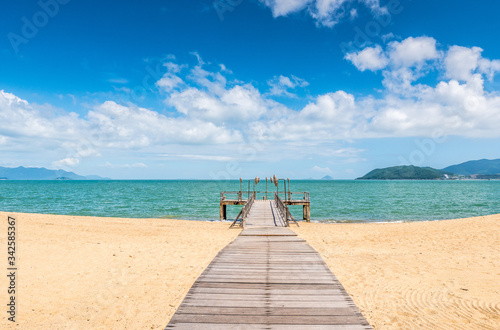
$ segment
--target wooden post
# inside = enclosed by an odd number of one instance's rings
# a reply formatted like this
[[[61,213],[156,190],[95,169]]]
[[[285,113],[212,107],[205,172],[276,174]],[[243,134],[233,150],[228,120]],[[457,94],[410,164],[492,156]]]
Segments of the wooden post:
[[[306,204],[308,205],[303,205],[303,220],[307,220],[305,221],[310,222],[310,204]]]
[[[220,206],[220,221],[226,220],[227,218],[226,207],[227,207],[226,205],[221,203]]]

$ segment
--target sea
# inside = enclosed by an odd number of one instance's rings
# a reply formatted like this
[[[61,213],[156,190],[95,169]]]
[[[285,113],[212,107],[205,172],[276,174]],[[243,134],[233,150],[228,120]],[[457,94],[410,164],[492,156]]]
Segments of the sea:
[[[141,218],[159,218],[215,221],[219,220],[219,200],[221,191],[239,191],[241,181],[167,180],[51,181],[18,181],[2,180],[0,184],[0,211],[87,216]],[[318,222],[402,222],[450,219],[487,215],[500,213],[500,181],[465,180],[461,181],[371,181],[349,180],[292,180],[287,188],[293,192],[309,192],[311,204],[311,220]],[[242,206],[228,206],[228,219],[234,219]],[[295,218],[302,218],[302,206],[291,206],[291,211]],[[245,191],[254,189],[252,180],[250,186],[246,180],[241,187]],[[265,181],[261,181],[255,189],[261,191],[266,191]],[[268,182],[268,192],[276,191],[275,186]],[[280,192],[284,190],[283,180],[279,187]],[[293,194],[302,198],[303,194]]]

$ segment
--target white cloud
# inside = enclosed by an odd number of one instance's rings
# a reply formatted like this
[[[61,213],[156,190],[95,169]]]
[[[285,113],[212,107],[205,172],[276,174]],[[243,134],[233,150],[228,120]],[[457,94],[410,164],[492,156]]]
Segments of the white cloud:
[[[259,136],[268,140],[295,141],[320,141],[382,137],[433,136],[438,132],[444,135],[455,135],[469,137],[499,137],[500,115],[500,95],[496,92],[489,92],[484,89],[484,80],[496,72],[497,61],[481,58],[477,49],[460,48],[460,52],[474,55],[475,61],[463,56],[462,61],[474,62],[464,71],[458,71],[451,75],[445,56],[451,56],[438,50],[435,39],[427,37],[419,37],[391,43],[385,51],[379,46],[371,47],[348,57],[360,70],[381,67],[386,89],[380,99],[369,96],[356,98],[352,95],[341,91],[320,95],[299,111],[288,111],[277,120],[255,122],[250,125],[250,135]],[[462,78],[467,80],[463,83],[455,79],[438,82],[435,87],[421,83],[415,84],[418,78],[423,77],[432,70],[444,71],[447,64],[449,78]],[[454,65],[459,68],[461,61],[457,60]],[[380,58],[387,59],[387,63],[379,61]]]
[[[80,160],[77,158],[66,158],[58,161],[54,162],[54,165],[57,167],[71,167],[76,165],[80,163]]]
[[[445,66],[445,73],[447,78],[463,81],[468,81],[472,79],[475,73],[485,74],[487,78],[491,80],[495,74],[495,73],[500,71],[500,60],[495,60],[491,61],[482,57],[481,54],[483,50],[481,48],[477,47],[468,48],[455,45],[449,48],[449,49],[444,60]]]
[[[313,2],[313,0],[261,0],[264,4],[271,8],[274,17],[285,16],[292,13],[297,12],[306,8],[309,3]]]
[[[156,83],[158,87],[159,87],[167,92],[170,92],[183,83],[182,79],[176,75],[171,73],[167,73]]]
[[[176,74],[180,73],[183,67],[173,62],[167,62],[163,64],[168,70],[160,80],[155,83],[161,89],[167,92],[171,92],[176,88],[184,83],[183,80]]]
[[[400,42],[394,41],[389,44],[389,56],[391,60],[391,64],[396,67],[407,67],[422,66],[427,61],[437,59],[440,55],[436,48],[436,41],[434,38],[426,37],[418,37],[416,38],[410,37]]]
[[[128,148],[139,148],[151,145],[160,145],[173,143],[202,144],[213,144],[237,142],[242,139],[239,133],[196,118],[178,118],[168,117],[155,111],[134,106],[124,106],[108,100],[87,113],[89,126],[98,134],[98,142],[107,147]]]
[[[145,152],[183,159],[214,161],[224,162],[234,160],[228,150],[244,143],[260,145],[257,157],[281,158],[285,156],[279,152],[286,149],[289,158],[320,154],[326,157],[339,158],[344,162],[361,159],[357,151],[346,148],[333,149],[324,146],[333,141],[385,137],[432,136],[438,131],[442,134],[470,137],[500,137],[500,96],[498,92],[491,92],[484,88],[485,79],[491,79],[498,70],[499,61],[482,58],[480,48],[450,47],[447,52],[440,51],[434,39],[427,37],[407,39],[384,47],[380,46],[369,47],[346,58],[360,70],[381,70],[385,89],[379,96],[355,96],[342,90],[318,95],[301,109],[293,110],[269,98],[269,95],[282,95],[308,84],[305,80],[292,76],[276,76],[270,80],[271,92],[263,95],[253,84],[227,79],[230,72],[225,66],[205,64],[200,56],[197,65],[190,67],[170,62],[166,62],[167,73],[178,77],[182,82],[174,85],[158,83],[168,108],[168,115],[132,104],[123,105],[111,100],[93,106],[83,115],[62,111],[46,105],[33,104],[10,93],[0,91],[0,143],[4,149],[21,151],[42,152],[49,150],[59,166],[80,166],[85,158],[106,156],[111,151]],[[431,84],[417,83],[417,79],[428,74],[432,69],[441,72],[447,80]],[[295,151],[298,145],[304,146],[300,152]],[[278,151],[271,155],[270,150]],[[280,151],[274,147],[279,144]]]
[[[210,144],[228,144],[241,142],[242,136],[239,131],[195,118],[168,117],[157,112],[132,105],[126,106],[118,104],[112,101],[107,101],[93,108],[82,118],[73,113],[59,113],[55,110],[47,107],[29,103],[9,93],[0,90],[0,136],[12,146],[16,145],[17,151],[28,150],[32,152],[50,150],[66,156],[54,163],[60,166],[74,166],[79,164],[82,159],[94,156],[101,156],[101,149],[139,149],[177,144],[205,145]]]
[[[106,164],[101,165],[101,167],[112,168],[116,168],[114,169],[121,168],[145,168],[149,167],[145,164],[143,163],[123,164],[113,164],[109,162],[104,163]]]
[[[412,87],[413,82],[425,75],[436,67],[441,59],[443,53],[437,50],[436,45],[436,40],[426,36],[414,38],[410,37],[402,41],[394,41],[389,43],[384,51],[379,44],[372,47],[367,47],[356,53],[348,53],[345,58],[350,61],[361,71],[369,70],[374,71],[383,70],[382,73],[384,77],[383,83],[388,91],[409,96],[410,91],[415,92],[421,92],[423,91]]]
[[[50,138],[56,140],[62,140],[73,135],[76,128],[80,126],[81,122],[75,113],[66,113],[61,116],[56,109],[46,105],[42,106],[40,105],[34,106],[14,95],[1,90],[0,93],[0,135],[13,138],[25,137],[38,138]]]
[[[285,95],[289,97],[296,97],[296,95],[289,91],[299,87],[303,88],[309,85],[309,83],[303,79],[297,77],[293,75],[291,77],[281,76],[276,76],[272,79],[267,82],[271,88],[268,93],[270,95],[274,95],[278,96],[281,95]]]
[[[387,57],[384,53],[380,45],[376,45],[375,47],[368,47],[357,53],[350,53],[345,56],[345,58],[353,63],[359,70],[363,71],[368,70],[375,71],[380,70],[384,68],[388,65],[389,61]]]
[[[352,20],[358,17],[358,13],[356,9],[354,8],[350,10],[350,12],[349,16],[351,20]]]
[[[331,173],[332,173],[332,170],[328,167],[322,168],[316,165],[311,169],[311,170],[322,173],[326,174]]]
[[[211,161],[226,162],[234,160],[234,157],[215,155],[205,155],[185,154],[165,154],[160,156],[171,158],[195,160],[202,160]]]
[[[338,11],[344,3],[349,0],[315,0],[315,6],[311,10],[311,15],[321,24],[328,27],[332,27],[337,24],[344,14],[345,13]]]
[[[339,23],[344,18],[352,19],[357,17],[357,7],[361,5],[370,9],[374,15],[383,15],[388,13],[386,6],[381,6],[379,0],[259,0],[271,9],[274,17],[285,16],[307,9],[308,13],[316,20],[317,24],[328,27],[332,27]]]
[[[220,96],[215,95],[206,91],[191,87],[179,92],[172,93],[167,99],[167,103],[172,106],[180,113],[192,118],[197,118],[206,121],[219,124],[227,122],[255,120],[259,118],[267,109],[269,105],[261,96],[259,91],[250,85],[239,85],[219,92]]]

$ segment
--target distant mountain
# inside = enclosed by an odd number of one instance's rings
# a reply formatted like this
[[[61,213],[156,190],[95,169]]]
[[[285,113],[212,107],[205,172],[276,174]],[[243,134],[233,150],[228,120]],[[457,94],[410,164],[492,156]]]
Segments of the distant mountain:
[[[51,170],[44,168],[26,168],[21,166],[21,167],[14,168],[0,167],[0,177],[5,179],[12,180],[100,180],[107,179],[97,176],[81,176],[74,173],[62,170]]]
[[[481,175],[491,175],[500,174],[500,159],[491,160],[484,159],[480,160],[469,161],[456,165],[454,165],[444,168],[443,171],[448,171],[460,175],[465,175],[465,176],[478,174]]]
[[[394,166],[396,167],[391,167],[373,170],[357,180],[432,180],[439,179],[443,178],[445,174],[448,175],[453,175],[453,173],[447,172],[429,167],[405,166]]]
[[[328,175],[324,176],[321,180],[334,180],[334,178]]]

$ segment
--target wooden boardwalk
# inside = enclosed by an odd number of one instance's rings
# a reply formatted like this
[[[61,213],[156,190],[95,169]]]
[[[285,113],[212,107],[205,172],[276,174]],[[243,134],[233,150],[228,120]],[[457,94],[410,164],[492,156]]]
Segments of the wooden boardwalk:
[[[277,218],[274,201],[255,201],[247,219],[246,226],[240,235],[220,252],[197,280],[165,329],[354,329],[372,329],[369,325],[340,283],[329,269],[316,251],[289,229],[283,226],[283,221]]]

